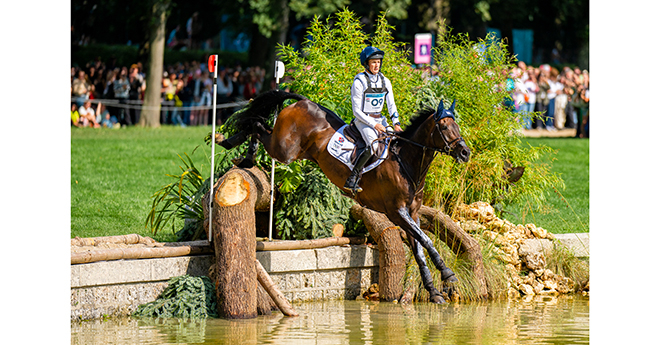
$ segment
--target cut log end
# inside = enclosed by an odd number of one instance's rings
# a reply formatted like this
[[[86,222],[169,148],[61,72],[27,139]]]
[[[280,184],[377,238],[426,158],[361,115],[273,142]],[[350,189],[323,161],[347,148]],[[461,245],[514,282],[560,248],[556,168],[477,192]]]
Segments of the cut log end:
[[[229,173],[219,187],[215,197],[219,206],[234,206],[244,201],[249,196],[250,186],[248,182],[238,173]]]

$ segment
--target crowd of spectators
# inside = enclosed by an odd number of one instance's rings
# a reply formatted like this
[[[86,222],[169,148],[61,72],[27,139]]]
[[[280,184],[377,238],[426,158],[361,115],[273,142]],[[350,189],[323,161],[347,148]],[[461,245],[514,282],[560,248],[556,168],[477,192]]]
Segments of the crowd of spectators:
[[[564,67],[560,72],[557,68],[544,64],[538,67],[528,66],[523,62],[518,62],[517,66],[511,72],[510,78],[512,98],[514,111],[522,116],[524,129],[542,129],[550,131],[554,131],[565,128],[576,129],[576,137],[589,137],[589,71],[576,68]],[[533,119],[528,114],[532,112],[539,112],[542,117]]]
[[[507,86],[511,94],[511,105],[516,113],[521,115],[524,129],[544,129],[550,131],[566,128],[575,128],[577,137],[589,137],[589,74],[587,70],[565,67],[560,71],[546,64],[535,67],[519,62],[511,71]],[[140,62],[129,67],[109,66],[98,60],[82,68],[71,67],[72,125],[79,127],[102,127],[115,128],[134,125],[140,120],[140,109],[146,88],[145,76]],[[213,81],[205,62],[192,61],[166,66],[161,83],[161,123],[183,126],[210,125],[212,120],[209,115],[212,104]],[[220,107],[216,114],[218,124],[223,123],[238,107],[222,107],[222,105],[251,99],[262,91],[266,71],[259,67],[244,68],[238,63],[231,67],[223,66],[218,67],[217,103]],[[530,112],[539,112],[542,118],[531,118]]]
[[[101,127],[116,128],[137,124],[140,117],[140,110],[146,88],[146,77],[143,71],[143,66],[139,63],[129,66],[109,66],[99,60],[82,67],[71,67],[71,94],[72,98],[71,121],[72,126],[81,127]],[[170,124],[182,126],[210,125],[213,120],[210,116],[212,104],[213,81],[205,62],[192,61],[165,66],[161,83],[161,124]],[[220,125],[237,107],[222,107],[222,105],[251,99],[262,91],[264,80],[265,70],[259,67],[244,68],[238,63],[230,67],[222,66],[218,67],[217,94],[217,121]]]

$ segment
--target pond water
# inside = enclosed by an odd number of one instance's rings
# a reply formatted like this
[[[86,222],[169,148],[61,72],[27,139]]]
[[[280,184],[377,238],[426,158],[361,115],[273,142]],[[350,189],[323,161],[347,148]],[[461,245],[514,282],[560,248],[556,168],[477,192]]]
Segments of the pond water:
[[[324,301],[293,304],[300,317],[285,317],[279,312],[273,312],[273,316],[260,316],[256,319],[242,320],[209,319],[205,320],[115,318],[103,321],[71,322],[71,344],[318,344],[589,344],[589,299],[581,296],[537,297],[523,300],[508,300],[477,303],[451,303],[444,305],[421,303],[406,305],[392,303],[361,301]]]

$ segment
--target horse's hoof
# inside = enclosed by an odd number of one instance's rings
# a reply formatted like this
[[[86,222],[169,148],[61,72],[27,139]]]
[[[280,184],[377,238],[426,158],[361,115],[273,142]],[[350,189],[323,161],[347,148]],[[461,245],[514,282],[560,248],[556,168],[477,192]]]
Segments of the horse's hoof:
[[[254,166],[254,162],[252,160],[245,158],[235,158],[231,160],[233,164],[239,168],[248,169],[253,167]]]
[[[446,302],[444,298],[441,295],[437,294],[439,295],[434,295],[430,297],[430,302],[437,304],[445,304]]]
[[[454,283],[458,282],[458,280],[455,275],[455,274],[451,269],[447,268],[446,269],[441,271],[441,278],[444,283]]]

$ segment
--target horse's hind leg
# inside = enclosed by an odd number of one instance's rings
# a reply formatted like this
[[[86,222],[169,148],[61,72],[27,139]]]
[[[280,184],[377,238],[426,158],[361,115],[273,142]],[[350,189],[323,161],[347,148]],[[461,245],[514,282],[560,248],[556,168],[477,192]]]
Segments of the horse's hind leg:
[[[431,240],[421,229],[417,223],[413,220],[407,209],[403,207],[398,210],[397,215],[401,222],[392,221],[396,224],[402,226],[403,229],[426,249],[432,262],[441,273],[441,279],[445,282],[450,283],[454,283],[458,281],[453,271],[447,267],[434,246]]]
[[[258,139],[253,135],[250,140],[250,142],[248,145],[248,150],[245,157],[241,159],[242,158],[236,158],[231,161],[238,167],[248,169],[254,166],[254,156],[257,151],[259,143]]]
[[[247,131],[243,130],[229,138],[227,138],[218,143],[219,145],[228,150],[233,148],[241,144],[247,140],[248,136],[250,133]]]
[[[430,301],[434,303],[442,304],[446,302],[434,285],[430,270],[427,265],[423,249],[417,241],[409,234],[407,236],[409,241],[416,261],[420,271],[420,275],[425,289],[429,292],[430,296]]]

